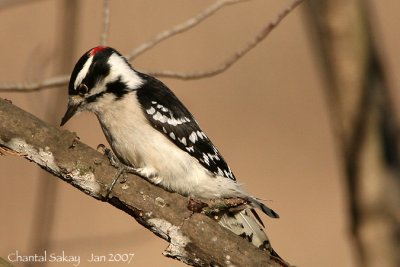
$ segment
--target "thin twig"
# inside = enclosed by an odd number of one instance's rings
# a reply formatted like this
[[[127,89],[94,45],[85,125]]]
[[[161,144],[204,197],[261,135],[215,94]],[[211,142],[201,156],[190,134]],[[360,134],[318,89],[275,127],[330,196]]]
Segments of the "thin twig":
[[[61,75],[59,76],[54,77],[38,82],[17,83],[1,84],[0,86],[0,90],[3,92],[27,92],[38,91],[47,88],[62,86],[67,84],[69,79],[69,75]]]
[[[110,15],[110,11],[109,0],[104,0],[103,3],[103,29],[101,34],[100,43],[101,45],[105,46],[107,43],[109,32]]]
[[[245,0],[219,0],[194,17],[181,24],[177,25],[173,28],[160,33],[152,39],[136,48],[126,57],[131,60],[131,59],[135,58],[164,40],[189,29],[195,26],[213,14],[225,5],[237,3]],[[62,76],[50,78],[40,82],[35,82],[0,84],[0,90],[6,92],[20,92],[37,91],[42,89],[64,85],[68,84],[68,75],[64,75]],[[109,29],[109,0],[104,0],[103,19],[103,31],[101,37],[101,44],[105,45]]]
[[[186,80],[193,79],[198,79],[213,76],[221,73],[225,71],[251,50],[258,44],[266,38],[273,29],[277,27],[282,20],[295,8],[304,0],[295,0],[281,12],[278,15],[274,20],[270,22],[256,35],[254,39],[250,41],[247,45],[243,47],[232,55],[221,64],[215,68],[203,71],[189,73],[187,72],[179,72],[167,70],[161,71],[148,71],[145,73],[159,77],[164,77],[180,79]]]
[[[0,0],[0,9],[16,5],[21,4],[29,4],[33,2],[33,0]]]
[[[294,0],[291,4],[280,13],[278,15],[275,20],[271,22],[259,32],[255,38],[245,46],[230,57],[221,64],[213,69],[202,71],[189,73],[185,72],[179,72],[167,70],[163,71],[148,71],[149,74],[160,77],[166,77],[180,79],[198,79],[213,76],[222,73],[235,63],[248,52],[254,48],[259,43],[266,38],[273,29],[296,7],[304,0]],[[153,39],[134,50],[128,58],[132,59],[151,48],[163,40],[183,31],[187,30],[200,22],[226,4],[231,4],[244,0],[220,0],[198,15],[194,18],[189,20],[185,23],[176,26],[172,29],[161,33]],[[50,78],[40,82],[26,83],[18,83],[0,84],[0,91],[7,92],[21,92],[36,91],[47,88],[62,86],[68,84],[69,75],[62,75]]]
[[[230,4],[238,3],[244,0],[218,0],[213,4],[194,17],[193,17],[182,23],[177,25],[170,29],[164,31],[158,34],[153,38],[137,47],[130,53],[125,57],[129,60],[132,60],[161,42],[178,34],[188,30],[192,28],[212,15],[224,6]]]

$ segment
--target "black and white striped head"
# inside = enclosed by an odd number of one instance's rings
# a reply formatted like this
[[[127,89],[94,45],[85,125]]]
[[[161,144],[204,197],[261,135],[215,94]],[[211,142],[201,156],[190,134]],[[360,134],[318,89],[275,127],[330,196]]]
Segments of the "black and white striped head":
[[[108,104],[112,106],[113,101],[120,99],[127,93],[138,88],[143,82],[136,71],[135,72],[125,58],[113,48],[101,46],[98,46],[86,52],[77,62],[71,75],[68,89],[69,95],[68,108],[61,122],[61,126],[65,124],[73,115],[85,110],[95,112],[99,112],[102,108],[106,108]]]

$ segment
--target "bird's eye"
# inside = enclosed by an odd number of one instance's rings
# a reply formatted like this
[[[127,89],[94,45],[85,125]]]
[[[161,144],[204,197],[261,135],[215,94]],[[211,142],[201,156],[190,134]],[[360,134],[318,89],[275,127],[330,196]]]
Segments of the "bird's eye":
[[[84,84],[80,84],[77,90],[77,91],[80,96],[84,96],[89,91],[87,86]]]

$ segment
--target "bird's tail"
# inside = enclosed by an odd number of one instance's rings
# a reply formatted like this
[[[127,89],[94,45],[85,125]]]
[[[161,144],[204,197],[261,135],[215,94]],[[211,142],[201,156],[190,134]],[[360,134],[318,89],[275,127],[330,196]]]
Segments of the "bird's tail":
[[[219,224],[231,231],[237,235],[243,237],[257,247],[264,250],[268,250],[273,256],[280,258],[278,254],[274,251],[267,236],[263,230],[263,225],[259,217],[253,208],[247,208],[237,211],[231,211],[223,214],[219,220]]]
[[[252,204],[250,205],[261,210],[267,215],[272,218],[279,218],[279,216],[275,211],[271,209],[261,202],[258,198],[250,196],[246,199]],[[262,223],[258,216],[256,215],[257,216],[257,220],[262,224]]]

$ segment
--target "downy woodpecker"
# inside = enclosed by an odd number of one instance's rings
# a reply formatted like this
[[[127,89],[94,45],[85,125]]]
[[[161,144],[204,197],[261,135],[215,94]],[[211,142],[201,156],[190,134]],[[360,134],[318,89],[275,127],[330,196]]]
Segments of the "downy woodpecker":
[[[200,199],[241,198],[249,204],[242,209],[224,214],[219,221],[221,225],[252,242],[255,246],[269,250],[274,253],[261,226],[262,222],[253,208],[258,208],[272,218],[278,218],[278,214],[262,203],[256,198],[246,193],[237,182],[233,173],[219,152],[199,126],[193,116],[168,87],[156,78],[134,70],[125,58],[113,48],[98,46],[85,53],[78,61],[71,75],[69,86],[69,97],[68,108],[60,124],[63,125],[75,114],[82,111],[90,111],[96,115],[107,140],[118,160],[123,164],[135,169],[138,174],[151,182],[168,190],[187,196]]]

